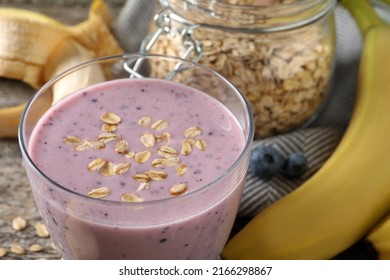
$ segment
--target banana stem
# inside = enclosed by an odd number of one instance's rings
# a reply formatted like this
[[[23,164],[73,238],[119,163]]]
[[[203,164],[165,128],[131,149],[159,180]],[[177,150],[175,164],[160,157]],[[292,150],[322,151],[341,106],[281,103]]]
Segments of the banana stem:
[[[371,28],[374,26],[382,25],[386,25],[387,23],[379,17],[379,16],[375,11],[371,4],[370,4],[368,0],[341,0],[341,2],[345,8],[347,8],[352,15],[356,21],[363,35]],[[390,0],[386,1],[390,2]]]

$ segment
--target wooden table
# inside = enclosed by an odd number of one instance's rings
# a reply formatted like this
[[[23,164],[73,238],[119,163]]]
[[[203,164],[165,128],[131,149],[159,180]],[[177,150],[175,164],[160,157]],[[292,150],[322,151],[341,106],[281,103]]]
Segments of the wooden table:
[[[58,259],[62,258],[52,244],[50,237],[39,237],[36,233],[35,225],[42,222],[34,201],[27,177],[24,169],[22,165],[21,153],[18,145],[17,139],[0,139],[0,247],[7,249],[7,254],[0,259]],[[0,7],[10,7],[21,8],[40,12],[53,17],[62,23],[72,25],[83,21],[87,18],[90,1],[83,0],[79,1],[66,0],[12,1],[0,0]],[[28,100],[34,92],[34,90],[21,82],[0,78],[0,107],[19,104]],[[111,8],[114,16],[118,13],[123,6],[125,0],[105,1]],[[12,220],[16,217],[21,217],[28,222],[24,230],[15,230],[12,225]],[[25,249],[26,254],[19,254],[11,252],[11,248],[14,244],[19,245]],[[39,252],[33,252],[27,249],[34,244],[38,244],[42,246],[43,250]]]

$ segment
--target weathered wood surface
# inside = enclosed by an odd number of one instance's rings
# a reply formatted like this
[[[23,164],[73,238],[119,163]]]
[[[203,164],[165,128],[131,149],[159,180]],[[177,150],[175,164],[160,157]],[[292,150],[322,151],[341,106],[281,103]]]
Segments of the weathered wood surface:
[[[61,257],[57,251],[52,247],[50,238],[42,238],[36,235],[35,228],[35,224],[42,222],[34,201],[27,177],[23,167],[21,155],[17,139],[0,139],[0,247],[7,249],[7,255],[0,258],[1,260],[8,259],[60,259]],[[24,0],[12,1],[0,0],[0,7],[11,7],[22,8],[43,13],[53,17],[66,24],[77,24],[87,18],[89,5],[91,1],[53,0]],[[19,82],[0,78],[0,107],[18,104],[27,101],[29,97],[33,94],[34,90]],[[24,218],[27,222],[27,227],[21,231],[16,231],[12,226],[12,219],[18,216]],[[111,6],[114,17],[120,10],[125,0],[114,0],[110,1],[105,1]],[[26,250],[26,254],[20,255],[11,252],[10,249],[13,244],[17,244],[21,246]],[[40,252],[29,252],[27,248],[33,244],[39,244],[43,246],[44,250]]]

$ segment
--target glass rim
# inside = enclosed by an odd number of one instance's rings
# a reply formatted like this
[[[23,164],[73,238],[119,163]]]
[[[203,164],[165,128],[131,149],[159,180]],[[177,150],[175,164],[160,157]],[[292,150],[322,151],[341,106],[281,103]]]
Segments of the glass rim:
[[[168,55],[134,53],[126,53],[117,55],[105,56],[80,63],[64,70],[55,75],[33,94],[22,113],[18,128],[18,139],[19,145],[22,155],[26,160],[26,162],[34,171],[37,174],[46,181],[53,185],[60,190],[64,192],[88,201],[104,205],[132,205],[139,206],[160,204],[179,199],[187,199],[211,187],[224,178],[238,166],[243,161],[246,154],[250,152],[251,146],[254,136],[254,122],[253,115],[247,100],[241,92],[235,85],[220,74],[209,67],[199,63]],[[151,58],[180,61],[189,65],[200,68],[212,74],[219,79],[235,92],[245,109],[246,113],[246,122],[248,126],[248,137],[244,136],[245,144],[240,154],[230,167],[215,179],[208,183],[193,191],[177,197],[169,197],[161,199],[138,202],[128,202],[93,198],[70,189],[63,186],[47,175],[35,164],[30,156],[29,150],[26,144],[25,130],[25,120],[30,110],[34,105],[35,101],[49,88],[56,82],[65,76],[85,67],[98,63],[111,60],[124,60],[131,58],[141,58],[146,59]],[[230,190],[224,197],[231,192]],[[153,78],[157,80],[162,78]]]

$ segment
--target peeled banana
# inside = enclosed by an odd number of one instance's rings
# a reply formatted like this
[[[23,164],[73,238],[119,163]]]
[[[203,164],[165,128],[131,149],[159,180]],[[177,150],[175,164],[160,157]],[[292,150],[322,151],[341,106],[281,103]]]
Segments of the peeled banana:
[[[228,242],[222,253],[222,259],[329,259],[346,249],[359,240],[390,210],[390,177],[389,173],[390,161],[390,119],[390,40],[390,27],[376,15],[368,0],[342,0],[343,5],[348,8],[358,23],[364,37],[364,44],[359,73],[357,98],[353,114],[348,128],[337,148],[321,169],[301,186],[261,212]]]
[[[67,95],[79,89],[98,82],[104,81],[105,79],[104,69],[98,64],[83,68],[76,72],[68,74],[67,76],[62,78],[53,85],[53,98],[52,102],[53,104],[57,102]],[[75,65],[79,64],[81,58],[84,61],[92,60],[93,56],[90,51],[86,49],[76,41],[68,40],[61,44],[61,46],[52,52],[50,60],[57,62],[55,64],[51,64],[45,67],[43,74],[46,80],[55,75],[61,73],[64,69],[68,69]]]
[[[122,49],[110,31],[111,15],[107,5],[101,0],[94,0],[90,8],[87,20],[75,26],[66,26],[51,18],[42,14],[21,9],[7,8],[0,8],[0,77],[19,80],[37,89],[50,79],[54,75],[70,67],[97,57],[123,53]],[[0,108],[0,137],[16,137],[19,120],[25,104],[7,108]],[[80,82],[85,83],[90,79],[103,79],[106,69],[93,68],[89,70]],[[59,88],[53,99],[55,103],[65,92]]]

